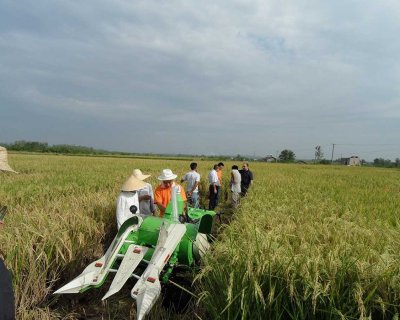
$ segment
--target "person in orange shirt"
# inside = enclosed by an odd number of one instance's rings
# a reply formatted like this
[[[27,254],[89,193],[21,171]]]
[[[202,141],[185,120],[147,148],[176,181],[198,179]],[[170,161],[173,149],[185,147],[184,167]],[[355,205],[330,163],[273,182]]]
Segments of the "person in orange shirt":
[[[186,208],[186,204],[187,198],[183,187],[175,183],[175,179],[177,178],[177,175],[173,173],[171,169],[163,169],[161,174],[158,178],[162,183],[156,188],[154,196],[154,202],[160,210],[160,217],[163,217],[167,206],[171,199],[172,189],[174,187],[178,187],[178,192],[182,198],[185,203]]]

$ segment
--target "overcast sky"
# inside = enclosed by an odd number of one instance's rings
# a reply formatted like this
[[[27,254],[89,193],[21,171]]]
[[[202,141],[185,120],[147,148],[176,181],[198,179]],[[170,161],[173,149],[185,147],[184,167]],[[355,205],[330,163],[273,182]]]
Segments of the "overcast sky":
[[[320,145],[329,160],[335,142],[335,157],[357,155],[368,160],[381,157],[393,160],[400,155],[400,2],[396,0],[371,1],[367,0],[304,1],[300,0],[234,1],[142,1],[100,0],[92,1],[0,0],[0,141],[30,140],[59,144],[74,144],[119,151],[164,153],[273,155],[286,148],[294,151],[297,158],[313,158],[315,146]]]

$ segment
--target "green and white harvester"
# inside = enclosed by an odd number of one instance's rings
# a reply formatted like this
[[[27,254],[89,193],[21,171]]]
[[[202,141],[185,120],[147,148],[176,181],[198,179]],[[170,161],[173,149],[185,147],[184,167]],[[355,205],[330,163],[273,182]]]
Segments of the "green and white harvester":
[[[124,222],[104,256],[88,265],[79,276],[56,291],[55,294],[74,293],[82,293],[91,288],[98,288],[102,286],[110,273],[116,273],[107,293],[101,298],[103,300],[118,292],[130,277],[136,278],[137,282],[131,290],[131,297],[136,300],[137,308],[137,320],[142,319],[150,310],[161,293],[161,283],[167,283],[174,267],[182,265],[192,267],[209,248],[209,236],[212,229],[215,212],[188,207],[186,219],[183,219],[184,204],[181,197],[173,188],[171,201],[167,207],[163,218],[153,216],[143,217],[137,211],[137,206],[132,206],[130,209],[134,216]]]

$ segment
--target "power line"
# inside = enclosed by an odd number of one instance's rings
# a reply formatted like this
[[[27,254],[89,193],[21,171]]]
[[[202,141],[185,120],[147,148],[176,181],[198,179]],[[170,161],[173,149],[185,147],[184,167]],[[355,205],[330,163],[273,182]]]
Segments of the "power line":
[[[336,144],[334,145],[343,146],[400,146],[400,144],[345,144],[339,143],[341,144]]]

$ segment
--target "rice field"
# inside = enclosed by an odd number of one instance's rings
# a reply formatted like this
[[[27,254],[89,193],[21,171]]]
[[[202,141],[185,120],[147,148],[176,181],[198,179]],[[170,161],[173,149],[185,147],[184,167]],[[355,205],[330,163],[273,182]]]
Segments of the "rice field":
[[[400,203],[400,171],[392,169],[360,168],[332,166],[292,165],[251,163],[250,167],[255,176],[255,183],[250,193],[241,203],[229,225],[221,229],[211,251],[195,281],[197,300],[196,318],[211,319],[397,319],[400,307],[399,219]],[[71,312],[66,306],[74,300],[50,295],[56,287],[80,273],[85,265],[102,254],[107,243],[116,231],[115,216],[115,202],[121,185],[134,168],[140,168],[143,172],[152,174],[149,182],[156,186],[156,178],[161,169],[170,168],[181,177],[188,169],[190,161],[154,159],[141,159],[9,154],[9,163],[20,175],[0,173],[0,205],[7,205],[9,209],[5,226],[0,232],[0,248],[6,255],[6,264],[13,271],[18,319],[74,319],[85,316]],[[130,302],[114,300],[101,306],[104,319],[122,319],[114,311],[119,308],[129,308],[128,314],[134,315],[134,306]],[[202,179],[202,189],[207,190],[206,176],[213,162],[198,161]],[[224,176],[227,180],[231,163],[225,163]],[[154,319],[161,318],[155,309],[148,318]]]
[[[312,166],[264,165],[254,165],[257,179],[253,191],[245,200],[229,226],[224,231],[206,262],[206,266],[198,277],[201,295],[200,304],[205,308],[208,319],[398,319],[400,308],[400,258],[399,254],[400,234],[400,171],[369,168]]]

